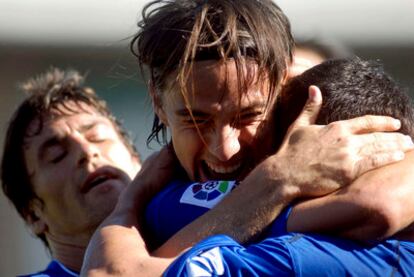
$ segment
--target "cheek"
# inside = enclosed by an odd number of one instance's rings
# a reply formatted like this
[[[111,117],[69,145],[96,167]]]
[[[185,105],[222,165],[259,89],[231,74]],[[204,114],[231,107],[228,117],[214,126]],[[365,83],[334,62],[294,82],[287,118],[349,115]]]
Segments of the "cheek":
[[[136,172],[135,171],[136,166],[134,166],[136,162],[133,158],[133,157],[127,148],[121,143],[115,143],[113,144],[107,145],[102,151],[104,152],[107,160],[111,161],[112,165],[125,171],[130,176],[135,176]]]
[[[240,130],[240,133],[239,140],[242,146],[247,146],[247,148],[252,149],[257,149],[263,147],[262,143],[263,137],[259,131],[258,126],[259,125],[248,125],[250,126],[246,126]]]
[[[241,133],[245,139],[246,140],[251,143],[261,137],[260,135],[259,128],[257,124],[253,125],[251,125],[244,127]]]
[[[52,170],[42,170],[42,174],[38,175],[31,180],[34,185],[34,190],[37,196],[48,203],[50,198],[53,202],[53,199],[61,199],[66,186],[67,186],[67,181],[70,177],[64,167],[57,169]]]
[[[195,129],[175,129],[173,127],[171,131],[173,146],[178,159],[183,167],[188,171],[186,172],[193,170],[197,159],[203,154],[205,148],[203,143]]]

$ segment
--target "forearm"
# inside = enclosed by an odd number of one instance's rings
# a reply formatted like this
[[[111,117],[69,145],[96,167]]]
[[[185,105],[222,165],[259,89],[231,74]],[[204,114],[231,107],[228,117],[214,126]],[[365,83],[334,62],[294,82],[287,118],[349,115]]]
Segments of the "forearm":
[[[220,234],[225,234],[230,236],[241,243],[245,243],[258,235],[273,221],[286,205],[298,196],[298,190],[283,180],[282,176],[278,179],[274,176],[270,176],[259,166],[229,195],[220,203],[215,207],[204,215],[191,223],[177,233],[152,254],[163,257],[170,257],[178,254],[187,248],[192,246],[199,241],[211,235]],[[277,172],[275,168],[271,169],[267,168],[266,171]]]
[[[147,201],[152,196],[153,190],[149,188],[153,181],[146,178],[144,174],[137,176],[133,183],[122,193],[118,202],[114,210],[102,223],[97,229],[90,241],[85,256],[82,271],[82,275],[87,276],[156,276],[161,274],[171,262],[169,259],[163,259],[151,257],[148,251],[140,229],[144,209]]]
[[[120,208],[115,210],[101,225],[94,234],[89,244],[84,260],[81,276],[160,276],[172,261],[169,259],[163,259],[151,257],[146,248],[145,243],[137,227],[137,220],[134,212],[129,212],[128,210]]]
[[[332,233],[349,238],[361,240],[368,239],[379,239],[391,236],[411,223],[414,219],[414,209],[411,198],[414,192],[414,152],[408,152],[404,161],[393,164],[368,172],[359,178],[348,187],[330,195],[316,199],[309,200],[299,204],[294,208],[288,222],[288,230],[298,232],[321,232]]]
[[[296,205],[292,210],[287,223],[287,232],[301,232],[322,233],[338,235],[343,237],[361,240],[378,238],[384,236],[384,231],[389,229],[389,224],[384,214],[374,207],[370,207],[370,204],[354,197],[351,193],[336,193],[331,195],[305,201]]]

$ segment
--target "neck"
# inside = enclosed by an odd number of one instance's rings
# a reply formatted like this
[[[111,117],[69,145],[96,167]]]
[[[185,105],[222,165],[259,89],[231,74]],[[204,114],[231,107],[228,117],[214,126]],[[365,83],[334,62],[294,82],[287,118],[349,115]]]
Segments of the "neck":
[[[86,248],[88,244],[89,238],[85,240],[83,239],[77,241],[76,238],[63,239],[59,239],[53,238],[48,237],[48,241],[52,255],[53,259],[57,260],[69,269],[76,272],[80,272],[82,265],[84,255]]]

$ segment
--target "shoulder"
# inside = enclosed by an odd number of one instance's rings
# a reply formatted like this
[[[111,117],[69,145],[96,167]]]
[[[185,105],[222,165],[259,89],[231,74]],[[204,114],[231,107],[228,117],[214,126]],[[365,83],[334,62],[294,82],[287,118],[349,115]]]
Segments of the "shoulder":
[[[290,276],[293,274],[290,257],[282,239],[266,240],[252,246],[244,247],[229,237],[222,235],[218,235],[208,238],[201,242],[177,259],[169,268],[166,272],[164,276],[221,276],[248,275],[250,274],[262,276]]]
[[[404,243],[397,240],[390,240],[372,243],[366,242],[362,243],[344,239],[318,235],[309,235],[297,234],[297,238],[287,242],[286,246],[291,256],[294,269],[302,276],[313,276],[317,275],[321,276],[319,272],[325,272],[327,276],[391,276],[396,274],[400,274],[410,276],[414,274],[414,243]]]

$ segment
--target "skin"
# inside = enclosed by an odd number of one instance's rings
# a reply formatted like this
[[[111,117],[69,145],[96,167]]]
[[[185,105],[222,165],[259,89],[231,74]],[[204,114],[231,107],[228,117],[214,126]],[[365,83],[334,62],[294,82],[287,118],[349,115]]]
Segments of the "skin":
[[[95,109],[84,104],[77,105],[72,102],[67,102],[68,106],[76,112],[61,108],[66,114],[56,111],[57,117],[47,119],[40,134],[28,137],[25,142],[24,155],[28,171],[33,188],[39,199],[32,201],[31,206],[35,217],[28,219],[29,226],[35,234],[45,234],[54,258],[60,261],[69,268],[76,271],[80,270],[83,254],[91,236],[99,224],[114,208],[121,193],[140,169],[140,164],[136,156],[131,153],[121,139],[110,120],[98,113]],[[34,120],[28,128],[28,132],[35,130],[40,121]],[[98,180],[95,185],[92,180]],[[100,181],[96,178],[105,178]]]
[[[308,102],[301,115],[290,129],[286,139],[279,151],[265,158],[244,180],[239,187],[214,208],[182,230],[168,242],[166,249],[157,253],[165,257],[173,257],[206,236],[219,233],[227,233],[242,242],[256,235],[270,223],[290,201],[302,197],[315,197],[327,194],[347,185],[365,172],[384,165],[403,159],[405,150],[412,149],[412,142],[408,143],[406,137],[392,132],[383,137],[378,131],[396,131],[399,127],[399,122],[391,118],[385,117],[368,116],[339,122],[325,126],[312,125],[317,115],[322,102],[320,91],[314,87],[310,89]],[[195,138],[196,131],[192,131],[181,138],[182,132],[188,132],[177,119],[174,107],[181,111],[184,101],[173,88],[160,100],[153,91],[153,96],[155,109],[161,120],[171,129],[174,147],[178,159],[191,177],[207,178],[211,173],[203,168],[202,163],[213,157],[218,145],[214,143],[216,137],[221,142],[219,153],[231,153],[219,164],[224,168],[240,155],[245,159],[256,159],[256,156],[245,155],[244,148],[251,144],[240,143],[239,128],[228,133],[230,123],[235,117],[230,115],[233,107],[228,99],[234,99],[231,91],[221,89],[220,82],[224,77],[220,73],[221,63],[207,62],[195,63],[195,75],[189,79],[202,80],[205,75],[211,80],[205,82],[209,90],[207,95],[201,87],[194,94],[194,106],[200,100],[199,109],[207,109],[209,118],[213,123],[210,128],[200,129],[206,146],[197,141],[194,146],[185,137]],[[150,194],[151,186],[161,182],[155,162],[150,171],[140,173],[128,189],[128,193],[124,193],[115,210],[103,223],[93,237],[86,256],[83,271],[90,276],[122,275],[147,274],[160,274],[171,260],[151,257],[140,234],[138,217],[143,208],[136,204]],[[242,98],[241,103],[254,103],[251,97],[255,96],[255,92],[248,92]],[[232,61],[226,66],[230,76],[234,76]],[[262,91],[256,96],[260,99],[267,98],[266,92]],[[240,145],[234,153],[223,150],[230,149],[235,145]],[[248,136],[253,138],[261,128],[259,123],[255,133]],[[163,160],[162,151],[156,161]],[[236,87],[226,83],[227,88]],[[234,177],[232,172],[225,177]],[[186,145],[190,153],[184,152]],[[382,145],[387,140],[387,147]]]
[[[135,210],[138,206],[135,197],[141,193],[147,185],[156,184],[157,180],[151,172],[143,170],[134,181],[135,185],[130,186],[122,195],[119,203],[112,214],[106,219],[92,238],[86,256],[81,276],[137,276],[161,276],[163,272],[174,260],[179,254],[167,258],[161,258],[152,256],[145,247],[145,243],[140,234]],[[370,171],[363,175],[355,181],[354,189],[363,193],[371,191],[370,186],[378,185],[378,175],[391,183],[400,187],[392,193],[391,198],[387,195],[387,200],[392,200],[410,201],[413,191],[413,186],[406,186],[411,183],[414,176],[414,152],[410,151],[405,160]],[[171,162],[171,155],[164,149],[145,163],[143,167],[152,168],[161,173],[166,173],[166,165]],[[283,186],[278,186],[272,198],[280,202],[277,209],[281,210],[296,192]],[[413,223],[398,234],[396,238],[412,240],[414,236]],[[414,215],[412,207],[408,209],[400,209],[399,212],[403,213],[407,220],[414,220]],[[252,172],[250,176],[259,177],[264,173],[262,163]],[[109,266],[105,266],[105,258],[112,262]],[[229,197],[222,201],[225,202],[235,194],[231,193]],[[385,190],[383,194],[389,194],[390,190]],[[347,199],[343,198],[343,204],[347,204]],[[157,166],[161,160],[162,167]],[[397,181],[395,176],[402,177]],[[336,221],[337,217],[330,217]],[[361,232],[370,231],[361,229]]]
[[[369,240],[376,239],[381,240],[394,235],[400,230],[405,229],[397,237],[401,239],[414,240],[414,207],[406,203],[411,203],[414,190],[412,183],[414,176],[414,151],[410,151],[405,154],[405,159],[399,162],[388,165],[382,168],[367,172],[357,179],[351,185],[328,196],[314,199],[310,201],[304,201],[295,206],[288,220],[287,227],[288,231],[303,232],[319,232],[323,230],[335,230],[339,235],[358,240]],[[370,213],[368,209],[362,216],[355,217],[356,211],[360,211],[361,203],[380,213]],[[385,221],[381,223],[375,215],[384,216]],[[378,236],[371,236],[376,232]],[[316,218],[314,214],[320,215]]]
[[[257,146],[259,142],[263,149],[272,149],[273,138],[271,129],[273,125],[268,119],[269,110],[267,105],[268,91],[265,83],[255,84],[251,86],[247,92],[242,95],[239,108],[236,70],[233,63],[229,66],[210,61],[198,62],[190,79],[198,80],[193,84],[189,81],[187,87],[189,92],[193,88],[197,97],[188,97],[194,121],[186,105],[179,88],[174,83],[168,93],[163,93],[162,104],[157,106],[156,110],[164,124],[171,130],[173,147],[180,163],[192,180],[197,181],[236,179],[243,179],[255,165],[255,161],[251,158],[257,156]]]

